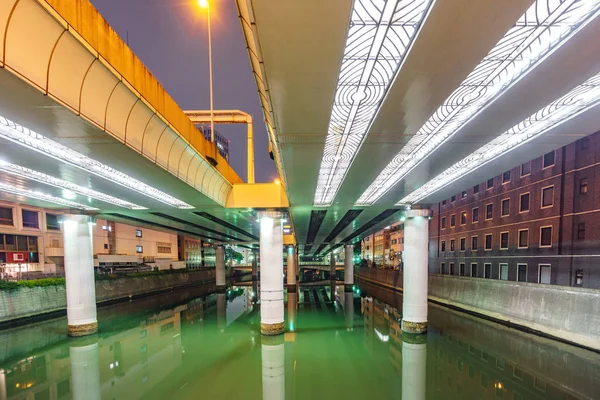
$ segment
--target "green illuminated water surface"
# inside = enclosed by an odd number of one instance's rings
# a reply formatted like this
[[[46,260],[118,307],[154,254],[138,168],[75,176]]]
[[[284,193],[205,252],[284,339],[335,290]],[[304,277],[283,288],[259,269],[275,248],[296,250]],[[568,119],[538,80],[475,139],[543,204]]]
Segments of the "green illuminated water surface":
[[[276,338],[261,338],[259,307],[255,302],[256,286],[234,287],[225,295],[216,295],[210,285],[99,309],[99,334],[93,338],[71,339],[66,336],[66,318],[60,318],[0,332],[0,399],[242,399],[600,399],[600,354],[534,336],[433,305],[429,309],[429,333],[421,338],[406,338],[400,333],[401,295],[360,283],[354,293],[344,294],[343,289],[326,286],[301,287],[298,294],[288,294],[286,307],[286,333]]]

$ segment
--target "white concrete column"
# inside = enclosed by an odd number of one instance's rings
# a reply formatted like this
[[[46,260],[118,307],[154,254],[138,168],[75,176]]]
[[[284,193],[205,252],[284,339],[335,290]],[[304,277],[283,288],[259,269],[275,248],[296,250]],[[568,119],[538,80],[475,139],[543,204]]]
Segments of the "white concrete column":
[[[345,267],[344,272],[344,282],[345,292],[352,292],[354,281],[354,246],[351,244],[346,244],[345,247],[345,258],[344,262]]]
[[[426,333],[427,327],[428,256],[428,248],[429,210],[410,210],[405,212],[404,233],[404,262],[403,285],[403,308],[402,331],[409,333]]]
[[[426,373],[427,343],[409,343],[403,339],[402,350],[402,399],[419,400],[426,400]]]
[[[288,293],[296,293],[296,260],[295,247],[290,245],[287,249],[287,289]]]
[[[264,212],[260,214],[260,270],[261,333],[265,335],[278,335],[283,333],[284,327],[283,254],[283,237],[280,213],[274,212]]]
[[[63,215],[64,258],[67,306],[68,330],[69,336],[82,336],[96,333],[98,328],[97,319],[93,257],[92,232],[92,218],[85,215]]]
[[[71,381],[72,392],[74,400],[101,400],[101,394],[99,356],[99,351],[98,342],[90,344],[70,347]]]
[[[263,400],[285,400],[285,351],[283,337],[275,337],[271,338],[263,338],[261,346],[262,380]]]
[[[216,282],[217,292],[221,293],[225,292],[226,287],[225,268],[225,251],[224,246],[218,245],[215,250],[216,260]]]

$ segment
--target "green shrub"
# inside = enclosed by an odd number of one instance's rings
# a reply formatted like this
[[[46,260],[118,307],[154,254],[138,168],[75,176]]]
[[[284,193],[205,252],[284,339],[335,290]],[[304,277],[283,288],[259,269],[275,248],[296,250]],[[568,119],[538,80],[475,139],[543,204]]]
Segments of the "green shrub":
[[[65,285],[65,278],[42,278],[44,279],[28,280],[24,280],[15,282],[11,281],[0,281],[0,290],[6,291],[10,291],[17,290],[24,287],[31,288],[39,287],[60,286]]]

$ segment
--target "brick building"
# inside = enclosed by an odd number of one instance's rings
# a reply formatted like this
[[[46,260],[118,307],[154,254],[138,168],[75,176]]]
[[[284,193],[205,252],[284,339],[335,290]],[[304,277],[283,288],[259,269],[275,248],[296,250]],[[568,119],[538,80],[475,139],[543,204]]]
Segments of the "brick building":
[[[600,140],[600,133],[596,133],[503,173],[462,191],[432,207],[433,217],[430,223],[430,273],[438,273],[528,282],[600,288],[600,271],[596,270],[600,255]]]

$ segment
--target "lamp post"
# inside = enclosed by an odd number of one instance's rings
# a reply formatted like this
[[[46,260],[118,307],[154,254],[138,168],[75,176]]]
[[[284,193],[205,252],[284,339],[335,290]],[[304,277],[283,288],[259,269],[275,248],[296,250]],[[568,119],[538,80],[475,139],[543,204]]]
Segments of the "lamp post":
[[[211,24],[210,5],[208,0],[197,0],[200,7],[207,10],[208,41],[209,47],[209,85],[210,107],[210,120],[211,138],[211,142],[216,146],[214,134],[214,118],[213,95],[213,83],[212,60],[212,51],[211,28]]]

